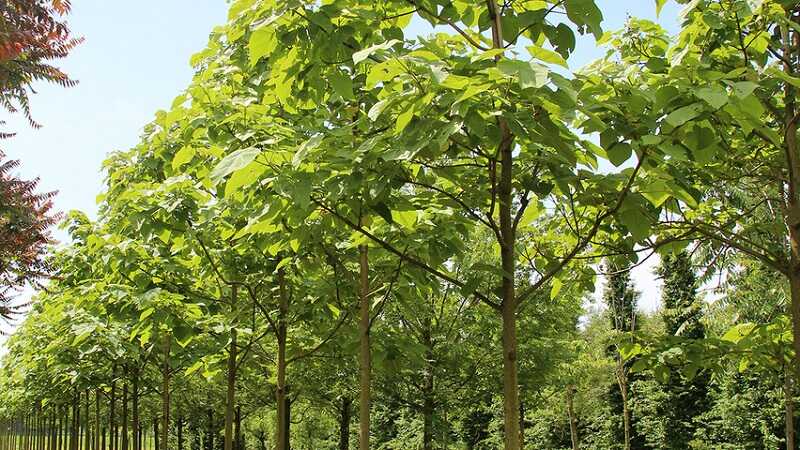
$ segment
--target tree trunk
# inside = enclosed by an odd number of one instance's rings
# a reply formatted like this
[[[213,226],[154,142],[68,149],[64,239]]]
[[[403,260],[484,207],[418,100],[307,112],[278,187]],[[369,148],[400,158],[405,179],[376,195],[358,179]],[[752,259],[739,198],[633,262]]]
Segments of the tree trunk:
[[[227,365],[227,390],[225,416],[225,425],[224,450],[233,450],[233,425],[234,419],[235,397],[236,366],[237,358],[237,331],[235,327],[231,327],[230,334],[230,340],[229,355]],[[231,295],[231,307],[235,312],[237,296],[237,287],[233,285]]]
[[[58,419],[58,427],[57,432],[58,434],[56,442],[56,450],[63,450],[63,445],[65,430],[65,417],[68,415],[66,407],[61,407],[62,415]]]
[[[286,400],[287,396],[286,387],[286,350],[287,330],[286,317],[288,313],[288,306],[289,302],[286,288],[285,269],[281,267],[278,271],[279,297],[279,309],[277,337],[278,352],[277,367],[277,378],[276,395],[277,415],[276,446],[277,450],[288,450],[286,443],[288,441],[286,421]]]
[[[784,128],[784,148],[786,159],[788,178],[787,207],[785,213],[785,221],[789,230],[791,253],[788,274],[791,297],[791,305],[790,309],[792,322],[794,355],[792,378],[788,382],[792,395],[796,380],[800,380],[800,197],[800,156],[798,152],[797,132],[798,128],[797,120],[796,89],[791,83],[785,83],[784,100],[785,107]],[[800,33],[787,28],[782,32],[784,64],[784,71],[788,74],[794,74],[795,68],[790,62],[796,60],[796,53],[800,47]],[[790,441],[794,441],[794,426],[789,430],[787,422],[787,448],[796,448],[789,445]],[[798,21],[790,14],[788,19],[796,23]],[[780,190],[784,189],[781,184]]]
[[[142,450],[143,445],[139,431],[141,427],[140,423],[139,406],[139,370],[138,368],[133,371],[132,376],[131,408],[132,421],[131,425],[132,439],[132,444],[133,450]]]
[[[100,416],[101,418],[100,405],[100,393],[99,389],[95,389],[95,435],[94,450],[100,450],[100,431],[101,423]]]
[[[214,436],[213,438],[214,431],[213,414],[213,410],[209,409],[207,413],[208,415],[207,433],[206,440],[206,450],[213,450]]]
[[[110,450],[118,450],[117,432],[116,415],[116,381],[115,377],[116,373],[116,365],[112,367],[112,380],[110,393],[109,412],[109,442]]]
[[[423,403],[422,407],[423,417],[423,450],[433,450],[433,422],[435,409],[434,388],[434,360],[431,321],[428,315],[424,320],[424,327],[423,334],[424,344],[427,348],[425,356],[425,369],[422,396]]]
[[[785,414],[785,427],[786,449],[793,449],[797,448],[795,443],[794,412],[794,402],[793,395],[794,391],[793,382],[793,371],[789,369],[785,371],[784,378],[784,384]]]
[[[121,437],[121,450],[128,450],[128,395],[127,380],[124,380],[122,388],[122,413],[121,420],[122,424]]]
[[[502,320],[504,419],[505,450],[521,450],[523,446],[520,439],[518,378],[517,373],[517,349],[516,320],[517,302],[515,288],[515,272],[516,268],[515,247],[516,239],[512,215],[513,193],[513,135],[505,119],[499,115],[500,139],[498,146],[498,154],[500,158],[500,178],[497,188],[499,206],[501,263],[503,269],[501,314]],[[501,18],[496,0],[487,0],[488,11],[492,30],[493,47],[497,49],[504,48]]]
[[[288,394],[288,385],[287,388],[287,395],[285,399],[284,414],[284,418],[283,423],[285,428],[283,433],[284,439],[283,445],[286,450],[290,450],[291,447],[290,442],[291,420],[291,406],[292,402]]]
[[[92,447],[91,442],[91,433],[90,410],[90,390],[87,388],[85,398],[85,411],[84,446],[84,450],[91,450]]]
[[[200,432],[199,428],[197,424],[197,418],[190,417],[189,424],[189,429],[191,437],[190,450],[200,450],[201,447],[200,442]]]
[[[243,437],[241,431],[241,406],[237,405],[235,413],[234,443],[235,450],[243,450],[244,446]]]
[[[176,421],[177,445],[177,450],[184,450],[183,424],[183,418],[179,415]]]
[[[72,430],[70,438],[70,448],[73,450],[78,450],[79,446],[79,437],[80,415],[79,394],[76,388],[73,398],[72,426]]]
[[[370,432],[371,369],[370,326],[369,277],[369,269],[368,250],[366,245],[360,245],[359,250],[360,274],[360,316],[359,325],[360,347],[359,361],[360,385],[359,406],[360,410],[359,419],[359,450],[369,450]]]
[[[338,450],[349,450],[351,413],[352,399],[348,396],[343,396],[341,400],[339,430],[339,437]]]
[[[160,439],[159,426],[159,420],[154,418],[153,423],[153,434],[155,441],[154,449],[160,449],[161,447],[161,442],[164,442]]]
[[[624,434],[624,450],[631,450],[631,422],[628,398],[628,388],[627,375],[625,371],[624,364],[619,355],[617,358],[617,376],[616,376],[622,398]]]
[[[579,446],[578,437],[577,426],[577,422],[573,407],[573,399],[575,391],[575,387],[572,385],[568,385],[566,391],[567,409],[570,425],[570,430],[572,449],[574,450],[578,450]]]
[[[172,340],[171,333],[167,332],[164,338],[164,352],[163,371],[162,376],[163,380],[162,391],[162,425],[161,446],[155,446],[161,450],[168,450],[168,442],[170,418],[170,364],[171,342]]]

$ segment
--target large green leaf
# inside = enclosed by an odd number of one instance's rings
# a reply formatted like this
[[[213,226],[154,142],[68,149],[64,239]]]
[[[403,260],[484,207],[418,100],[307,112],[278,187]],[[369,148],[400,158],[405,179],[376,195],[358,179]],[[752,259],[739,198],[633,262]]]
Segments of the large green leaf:
[[[234,171],[244,168],[249,164],[261,153],[260,149],[253,147],[237,150],[229,154],[218,163],[211,172],[210,177],[214,184],[218,184],[226,177]]]

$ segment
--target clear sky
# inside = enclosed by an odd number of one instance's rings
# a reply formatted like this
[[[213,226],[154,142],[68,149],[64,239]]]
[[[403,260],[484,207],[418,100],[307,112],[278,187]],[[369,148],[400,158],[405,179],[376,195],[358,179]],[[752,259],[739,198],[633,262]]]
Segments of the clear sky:
[[[101,164],[109,152],[131,148],[137,143],[142,128],[158,109],[166,109],[191,79],[190,56],[203,48],[213,27],[226,21],[228,4],[222,0],[142,0],[135,2],[100,0],[73,1],[74,8],[69,20],[73,32],[86,39],[67,59],[57,63],[81,84],[69,89],[46,85],[36,86],[37,93],[32,100],[33,117],[45,126],[35,131],[27,126],[23,118],[0,111],[0,117],[9,123],[3,130],[17,131],[17,136],[0,144],[7,157],[23,161],[18,173],[26,178],[41,177],[41,190],[59,192],[54,202],[58,211],[81,210],[94,217],[97,209],[95,199],[103,184]],[[603,26],[607,30],[620,28],[628,16],[655,19],[655,0],[597,0],[605,17]],[[634,278],[642,295],[640,307],[652,311],[657,307],[659,294],[652,271],[654,260],[634,271]],[[595,48],[593,37],[582,37],[569,65],[575,69],[603,55],[603,50]],[[672,32],[677,30],[678,7],[670,1],[657,21]]]

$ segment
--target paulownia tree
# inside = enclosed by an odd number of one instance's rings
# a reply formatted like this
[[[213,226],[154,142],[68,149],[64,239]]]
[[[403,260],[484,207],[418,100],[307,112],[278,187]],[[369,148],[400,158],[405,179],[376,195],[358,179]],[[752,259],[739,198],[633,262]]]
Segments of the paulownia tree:
[[[800,83],[800,30],[800,9],[794,1],[703,0],[686,2],[681,32],[673,42],[656,24],[637,20],[612,40],[620,63],[596,67],[611,83],[635,92],[641,104],[654,103],[661,105],[666,115],[658,124],[647,123],[637,142],[655,144],[668,155],[664,165],[654,173],[650,183],[651,195],[656,197],[660,209],[642,218],[646,228],[657,223],[664,236],[655,246],[692,236],[709,245],[711,253],[724,256],[729,250],[745,255],[786,278],[791,295],[790,312],[792,319],[796,371],[800,373],[800,223],[800,149],[798,145],[798,110],[796,99]],[[670,200],[668,193],[677,189],[683,194]],[[788,446],[793,447],[793,435],[787,434]]]
[[[640,176],[656,168],[664,153],[638,140],[642,120],[659,121],[662,105],[653,106],[623,98],[599,76],[586,75],[571,80],[552,72],[547,64],[564,64],[575,44],[575,30],[601,35],[601,13],[591,0],[502,4],[495,3],[390,1],[382,2],[279,3],[242,0],[231,6],[231,23],[198,58],[207,62],[206,78],[224,71],[237,74],[262,101],[252,109],[254,114],[271,114],[278,137],[233,151],[217,167],[218,182],[230,177],[240,189],[272,180],[262,174],[253,175],[253,165],[286,151],[291,155],[291,167],[281,172],[280,179],[291,176],[293,183],[281,186],[289,200],[284,214],[301,219],[325,213],[360,236],[362,270],[368,270],[367,247],[374,246],[451,284],[496,310],[502,323],[505,448],[520,449],[517,317],[521,305],[541,289],[557,295],[567,276],[563,270],[575,257],[585,254],[601,235],[621,235],[628,241],[619,252],[633,249],[632,238],[641,238],[640,211],[654,207],[652,198],[637,186]],[[486,287],[475,284],[480,277],[457,279],[448,268],[449,254],[465,251],[459,243],[478,230],[491,236],[501,267],[473,267],[493,275]],[[449,32],[425,38],[404,34],[413,17]],[[369,446],[368,394],[361,401],[361,449]],[[436,238],[414,246],[414,227],[433,223]],[[598,155],[620,166],[635,155],[633,166],[611,171],[598,169]],[[603,132],[602,148],[575,135],[573,125],[588,133]],[[590,286],[592,277],[578,270],[573,278]],[[369,375],[363,373],[361,391],[368,393]],[[368,371],[369,352],[363,349],[362,368]],[[517,53],[525,45],[527,57]]]

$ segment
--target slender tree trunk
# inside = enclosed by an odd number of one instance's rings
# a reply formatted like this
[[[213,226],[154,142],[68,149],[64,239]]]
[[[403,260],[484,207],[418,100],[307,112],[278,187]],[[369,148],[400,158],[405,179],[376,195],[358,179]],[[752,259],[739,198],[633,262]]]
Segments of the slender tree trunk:
[[[68,417],[68,410],[66,406],[62,406],[61,410],[63,414],[59,417],[57,446],[57,450],[64,450],[64,445],[66,430],[66,417]]]
[[[41,444],[41,410],[38,405],[34,408],[33,425],[33,446],[32,446],[34,450],[40,450]]]
[[[794,392],[792,370],[790,369],[785,371],[784,378],[784,389],[783,387],[785,403],[785,427],[786,449],[793,449],[797,448],[795,442],[794,413],[794,403],[793,394]]]
[[[234,446],[235,450],[243,450],[244,446],[241,424],[241,406],[237,404],[235,412],[234,442]]]
[[[214,438],[214,429],[213,414],[213,410],[209,409],[207,415],[208,413],[208,426],[207,430],[208,434],[206,437],[207,450],[213,450]]]
[[[236,366],[237,360],[237,331],[234,325],[230,330],[230,343],[227,367],[227,390],[225,416],[225,425],[224,450],[233,450],[233,429],[235,401]],[[231,295],[231,307],[235,312],[237,297],[237,287],[233,285]]]
[[[78,392],[76,388],[73,398],[72,413],[72,428],[70,438],[70,446],[71,450],[78,450],[79,444],[78,442],[79,438],[79,419],[80,413]]]
[[[40,410],[38,406],[36,406],[33,411],[32,434],[32,448],[35,450],[39,450],[40,442]]]
[[[161,443],[163,442],[160,437],[159,428],[159,421],[157,418],[153,420],[153,434],[155,441],[154,449],[160,449],[161,447]]]
[[[140,422],[139,405],[139,368],[135,368],[132,374],[131,399],[131,410],[132,422],[131,420],[132,446],[133,450],[142,450],[143,444],[141,440],[140,430],[141,426]]]
[[[425,370],[422,394],[423,406],[422,404],[423,420],[423,450],[433,450],[433,422],[435,409],[434,388],[434,362],[433,345],[431,323],[430,317],[424,318],[424,344],[427,348],[425,356],[426,365]]]
[[[200,442],[200,431],[197,422],[198,422],[197,417],[190,417],[189,424],[190,436],[191,434],[190,450],[200,450],[201,447]]]
[[[129,450],[128,445],[128,391],[127,380],[124,380],[122,387],[122,413],[121,420],[122,424],[121,435],[121,446],[122,450]]]
[[[287,395],[285,399],[284,416],[283,422],[285,429],[283,434],[284,438],[283,446],[286,450],[290,450],[291,446],[290,444],[291,420],[291,407],[292,403],[291,399],[288,394],[288,385],[287,388]]]
[[[184,450],[184,446],[183,425],[183,417],[179,415],[176,420],[177,446],[177,450]]]
[[[277,337],[278,352],[277,367],[277,380],[276,393],[277,415],[276,446],[277,450],[288,450],[286,443],[288,439],[286,422],[286,400],[287,396],[286,387],[286,349],[287,329],[286,318],[288,311],[288,294],[286,288],[285,269],[281,267],[278,271],[279,297],[279,311]]]
[[[58,406],[54,406],[51,411],[51,441],[50,450],[58,450],[57,447],[58,443],[60,426],[59,422],[58,413]]]
[[[116,413],[116,364],[112,368],[112,378],[109,403],[109,444],[110,450],[118,450],[117,434]]]
[[[100,433],[101,423],[100,416],[101,418],[100,403],[100,393],[99,389],[95,389],[95,441],[94,450],[100,450]]]
[[[793,390],[796,385],[795,381],[800,380],[800,197],[800,155],[798,151],[797,133],[798,129],[797,121],[796,88],[790,83],[785,83],[784,100],[785,107],[784,128],[784,148],[786,159],[788,177],[786,201],[785,221],[789,230],[791,253],[788,274],[791,298],[791,314],[793,333],[794,361],[792,373],[792,379],[787,379],[787,386],[790,390],[789,395],[793,398]],[[787,28],[782,32],[784,64],[784,71],[788,74],[794,74],[795,68],[790,62],[795,60],[800,47],[800,33]],[[790,430],[787,417],[787,427],[786,432],[787,448],[794,448],[795,435],[793,424]],[[797,22],[790,12],[788,20]]]
[[[352,399],[348,396],[343,396],[341,400],[339,430],[339,439],[338,450],[349,450],[351,413]]]
[[[30,432],[29,434],[30,425],[29,427],[30,421],[30,416],[28,415],[27,414],[23,420],[23,434],[24,436],[23,440],[23,444],[22,446],[24,450],[29,450],[29,442]]]
[[[624,435],[624,450],[631,450],[631,420],[628,399],[628,384],[627,375],[625,371],[624,364],[620,357],[617,357],[617,372],[616,376],[622,398]]]
[[[572,449],[574,450],[578,450],[579,446],[577,427],[577,422],[573,407],[573,400],[575,391],[575,387],[572,385],[568,385],[566,389],[567,410],[570,424],[570,430]]]
[[[513,193],[513,143],[514,137],[505,119],[499,115],[500,139],[498,143],[498,154],[500,158],[500,178],[497,188],[499,205],[501,264],[503,269],[501,314],[502,318],[504,419],[505,450],[519,450],[524,447],[520,439],[519,408],[519,394],[517,370],[517,347],[516,322],[517,302],[515,288],[515,277],[516,265],[515,248],[516,238],[512,215]],[[496,0],[487,0],[488,13],[492,30],[493,48],[504,49],[501,15]]]
[[[359,387],[360,391],[359,402],[359,450],[369,450],[370,440],[371,364],[370,327],[369,277],[369,267],[368,250],[366,245],[360,245],[359,249],[360,283],[359,289],[360,301],[359,335],[360,339],[359,367],[360,380]]]
[[[91,442],[91,432],[90,409],[90,402],[91,404],[90,395],[90,390],[87,388],[85,398],[85,411],[84,444],[84,450],[91,450],[92,447]]]
[[[162,425],[161,446],[156,446],[160,450],[168,450],[168,442],[170,418],[170,366],[171,342],[172,340],[171,333],[167,332],[164,338],[164,352],[163,371],[162,376],[163,380],[162,393]]]

